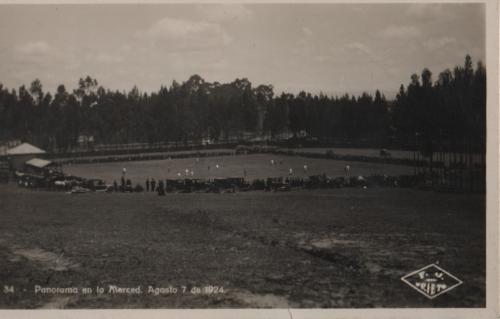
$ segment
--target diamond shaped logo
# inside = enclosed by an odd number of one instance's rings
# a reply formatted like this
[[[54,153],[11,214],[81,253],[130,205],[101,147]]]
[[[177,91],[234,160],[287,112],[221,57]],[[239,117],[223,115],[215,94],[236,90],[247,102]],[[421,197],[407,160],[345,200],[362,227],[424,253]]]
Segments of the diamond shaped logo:
[[[420,269],[410,273],[402,277],[401,280],[420,293],[430,299],[433,299],[440,295],[445,293],[455,288],[463,283],[462,281],[445,270],[434,264],[431,264]]]

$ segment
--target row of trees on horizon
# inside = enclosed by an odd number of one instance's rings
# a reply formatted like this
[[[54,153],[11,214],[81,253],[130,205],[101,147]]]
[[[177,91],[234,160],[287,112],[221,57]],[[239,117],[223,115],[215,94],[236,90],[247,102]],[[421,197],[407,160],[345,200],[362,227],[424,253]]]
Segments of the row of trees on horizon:
[[[373,95],[366,93],[356,96],[346,94],[342,96],[313,95],[304,91],[296,95],[285,93],[275,96],[272,85],[259,85],[254,87],[248,79],[238,79],[229,83],[207,82],[197,75],[191,76],[186,82],[180,83],[174,81],[169,87],[163,86],[156,92],[142,94],[136,86],[128,92],[113,91],[100,86],[97,81],[89,76],[80,79],[77,88],[70,92],[61,84],[54,94],[43,91],[42,83],[38,80],[33,81],[29,87],[21,86],[17,91],[0,86],[0,140],[20,139],[50,150],[69,150],[78,144],[79,136],[92,136],[96,143],[106,144],[144,142],[149,143],[172,141],[201,141],[204,137],[216,140],[250,135],[259,136],[276,136],[284,132],[289,132],[294,135],[308,135],[323,140],[368,138],[375,141],[386,141],[388,137],[410,142],[418,139],[428,148],[437,141],[455,145],[466,138],[483,150],[486,138],[486,73],[484,65],[479,61],[474,69],[471,57],[467,55],[463,65],[441,72],[435,81],[430,70],[424,69],[420,75],[414,73],[406,86],[402,84],[395,100],[389,101],[377,90]]]

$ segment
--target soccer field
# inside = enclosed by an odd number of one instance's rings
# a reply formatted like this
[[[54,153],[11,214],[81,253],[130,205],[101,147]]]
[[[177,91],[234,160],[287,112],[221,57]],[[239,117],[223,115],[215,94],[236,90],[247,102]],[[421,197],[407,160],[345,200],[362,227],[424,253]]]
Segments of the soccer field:
[[[245,170],[247,180],[258,179],[264,179],[270,177],[285,177],[290,176],[290,167],[292,171],[292,176],[301,177],[322,174],[333,177],[338,176],[344,176],[344,168],[348,163],[351,167],[351,176],[377,174],[390,176],[399,175],[413,175],[413,168],[409,166],[361,162],[351,162],[323,159],[316,159],[297,156],[282,156],[270,154],[254,154],[250,155],[236,155],[220,157],[202,157],[198,159],[194,158],[141,161],[65,165],[63,169],[65,173],[88,178],[100,178],[111,184],[114,180],[119,181],[123,168],[126,168],[127,176],[134,183],[144,183],[147,178],[164,179],[186,178],[185,170],[189,171],[188,178],[207,178],[244,177]],[[271,160],[278,164],[271,164]],[[307,164],[307,171],[303,168]]]
[[[11,184],[0,187],[1,214],[0,220],[0,282],[15,287],[16,294],[0,294],[0,308],[155,308],[334,307],[482,307],[485,303],[485,211],[484,196],[446,194],[410,189],[388,188],[350,188],[280,193],[258,192],[227,194],[168,194],[162,198],[153,193],[94,193],[71,195],[61,192],[32,191]],[[462,285],[436,299],[427,299],[401,281],[399,277],[432,263],[436,263],[462,280]],[[95,292],[86,294],[43,294],[34,292],[35,286],[47,289],[58,287],[92,287]],[[114,286],[140,288],[141,294],[107,293]],[[224,287],[221,293],[190,293],[193,287]],[[154,288],[178,287],[177,293],[155,295]],[[106,288],[106,293],[95,294],[96,286]],[[187,293],[181,293],[182,287],[187,287]]]

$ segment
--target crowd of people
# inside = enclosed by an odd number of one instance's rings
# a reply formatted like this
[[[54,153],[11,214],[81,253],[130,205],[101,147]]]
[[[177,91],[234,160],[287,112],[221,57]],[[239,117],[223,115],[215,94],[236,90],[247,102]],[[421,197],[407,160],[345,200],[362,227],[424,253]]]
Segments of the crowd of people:
[[[126,178],[126,168],[123,168],[119,185],[115,180],[113,183],[113,190],[116,192],[156,192],[159,196],[163,196],[166,194],[169,180],[158,179],[147,177],[144,184],[146,188],[143,188],[141,184],[137,184],[134,188],[130,179]],[[277,189],[277,184],[274,180],[277,178],[269,178],[266,180],[262,180],[263,189]],[[284,186],[290,186],[294,177],[294,172],[293,168],[288,168],[288,176],[284,178],[280,178]],[[185,169],[185,178],[182,179],[183,174],[177,173],[179,181],[187,180],[192,182],[193,180],[194,170]],[[251,184],[245,181],[248,172],[246,168],[243,168],[243,178],[241,179],[246,186],[250,187],[260,185],[259,180],[253,180]],[[349,185],[351,178],[351,167],[348,163],[344,168],[345,175],[343,179]],[[283,165],[283,161],[271,159],[270,164],[274,166],[277,165]],[[307,173],[309,168],[307,164],[304,164],[302,168],[305,173]],[[222,164],[216,164],[214,168],[218,169],[222,168]],[[206,185],[208,181],[203,181],[195,184],[201,184]],[[303,179],[300,179],[301,185],[305,185]],[[211,167],[209,164],[206,169],[210,171]],[[199,160],[197,157],[196,161],[198,164]],[[265,185],[272,185],[272,187],[268,187]],[[244,185],[238,185],[239,188]],[[220,181],[225,179],[217,179]],[[326,176],[324,173],[322,176]],[[170,173],[170,168],[168,170]],[[234,184],[232,188],[234,189]]]

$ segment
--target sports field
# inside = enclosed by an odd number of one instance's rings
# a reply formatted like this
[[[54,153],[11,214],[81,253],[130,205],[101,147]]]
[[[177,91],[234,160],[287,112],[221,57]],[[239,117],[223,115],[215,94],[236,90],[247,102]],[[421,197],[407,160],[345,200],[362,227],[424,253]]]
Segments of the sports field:
[[[134,185],[138,183],[144,184],[147,178],[166,179],[184,178],[188,169],[188,178],[203,178],[245,177],[249,180],[256,179],[264,179],[270,177],[285,177],[290,176],[290,169],[292,169],[292,176],[301,177],[322,174],[333,177],[338,176],[344,176],[344,166],[350,164],[352,176],[377,174],[390,176],[399,175],[412,175],[414,169],[410,166],[360,162],[349,162],[324,159],[316,159],[297,156],[284,156],[268,154],[253,154],[251,155],[236,155],[221,157],[209,157],[162,160],[115,162],[87,164],[66,165],[62,168],[66,173],[87,178],[100,178],[111,184],[114,180],[119,181],[123,168],[126,168],[127,178],[131,179]],[[303,169],[305,164],[308,170]]]
[[[349,188],[311,191],[303,190],[281,193],[257,192],[226,194],[168,194],[162,198],[153,193],[93,193],[72,195],[61,192],[33,191],[10,184],[0,186],[0,283],[15,287],[16,292],[0,294],[0,308],[172,308],[295,307],[482,307],[485,303],[485,211],[484,196],[447,194],[410,189],[390,188]],[[431,263],[436,263],[462,280],[464,284],[431,301],[403,283],[399,277]],[[36,285],[46,289],[57,287],[92,287],[95,292],[86,294],[43,294],[33,292]],[[110,286],[140,288],[142,294],[95,293],[96,286],[104,287],[107,293]],[[193,287],[223,286],[223,293],[191,293]],[[178,287],[178,293],[148,294],[148,286],[155,288]],[[182,286],[187,287],[187,293],[181,293]]]

